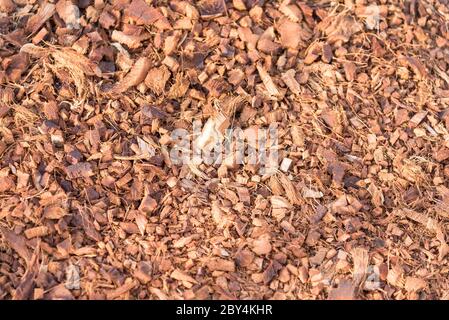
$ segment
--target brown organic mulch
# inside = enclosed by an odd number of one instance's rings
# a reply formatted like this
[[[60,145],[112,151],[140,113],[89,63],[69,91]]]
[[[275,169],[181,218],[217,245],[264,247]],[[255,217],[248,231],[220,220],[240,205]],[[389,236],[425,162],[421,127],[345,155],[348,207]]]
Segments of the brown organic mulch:
[[[449,295],[449,6],[448,0],[377,0],[315,1],[213,0],[191,1],[123,0],[0,0],[0,299],[447,299]],[[193,120],[209,121],[211,130],[239,127],[249,134],[276,122],[279,135],[279,170],[273,175],[260,174],[256,164],[176,165],[168,155],[175,142],[169,136],[176,128],[192,132]],[[199,136],[205,145],[211,139],[209,130]]]

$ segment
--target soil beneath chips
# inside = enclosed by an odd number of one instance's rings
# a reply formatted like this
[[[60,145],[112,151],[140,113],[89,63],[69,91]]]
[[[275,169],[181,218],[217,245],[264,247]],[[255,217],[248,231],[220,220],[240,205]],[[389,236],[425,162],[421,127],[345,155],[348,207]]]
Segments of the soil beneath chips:
[[[449,4],[447,0],[310,1],[218,0],[187,1],[121,0],[0,0],[0,299],[449,299]],[[225,130],[238,128],[249,138],[267,130],[276,124],[276,157],[252,162],[248,153],[243,153],[243,162],[234,162],[237,150],[220,161],[174,161],[173,149],[190,157],[192,143],[179,150],[173,132],[198,140],[201,150],[226,139]],[[205,126],[196,134],[194,128],[198,122]]]

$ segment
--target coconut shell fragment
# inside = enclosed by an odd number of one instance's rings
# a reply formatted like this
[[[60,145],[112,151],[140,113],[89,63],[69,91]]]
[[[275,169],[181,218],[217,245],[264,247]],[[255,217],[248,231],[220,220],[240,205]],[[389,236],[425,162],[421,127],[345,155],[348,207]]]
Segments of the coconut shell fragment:
[[[131,68],[128,74],[119,82],[112,88],[112,93],[121,93],[127,90],[131,87],[136,86],[142,82],[143,82],[151,66],[150,60],[144,57],[137,60]]]
[[[56,8],[57,7],[53,4],[48,2],[44,2],[39,8],[36,14],[31,17],[28,21],[26,26],[25,29],[27,32],[32,34],[39,30],[46,22],[46,21],[52,17],[55,12]]]

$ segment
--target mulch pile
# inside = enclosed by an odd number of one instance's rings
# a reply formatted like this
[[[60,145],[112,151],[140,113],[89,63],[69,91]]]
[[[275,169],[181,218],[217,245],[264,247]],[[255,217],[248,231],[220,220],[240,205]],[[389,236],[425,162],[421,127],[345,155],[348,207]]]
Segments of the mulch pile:
[[[449,299],[449,123],[449,5],[447,0],[373,1],[360,0],[326,1],[203,0],[199,1],[115,0],[0,0],[0,299]],[[192,133],[193,120],[207,121],[222,116],[232,125],[250,133],[273,123],[278,124],[280,169],[273,175],[260,175],[257,164],[177,165],[170,157],[173,130],[182,128]]]

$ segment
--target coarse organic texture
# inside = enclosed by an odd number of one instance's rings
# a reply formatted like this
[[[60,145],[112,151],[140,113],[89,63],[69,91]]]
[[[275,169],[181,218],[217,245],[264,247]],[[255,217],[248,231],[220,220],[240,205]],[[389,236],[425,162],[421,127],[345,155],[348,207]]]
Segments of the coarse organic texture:
[[[0,299],[449,299],[449,80],[449,5],[447,0],[360,0],[322,1],[207,0],[195,1],[121,0],[0,0]],[[180,128],[193,135],[194,119],[207,125],[197,139],[203,149],[222,139],[226,128],[240,128],[247,138],[272,124],[278,124],[278,170],[271,175],[259,173],[260,163],[235,164],[235,153],[221,163],[176,163],[169,154],[175,144],[171,134]]]

